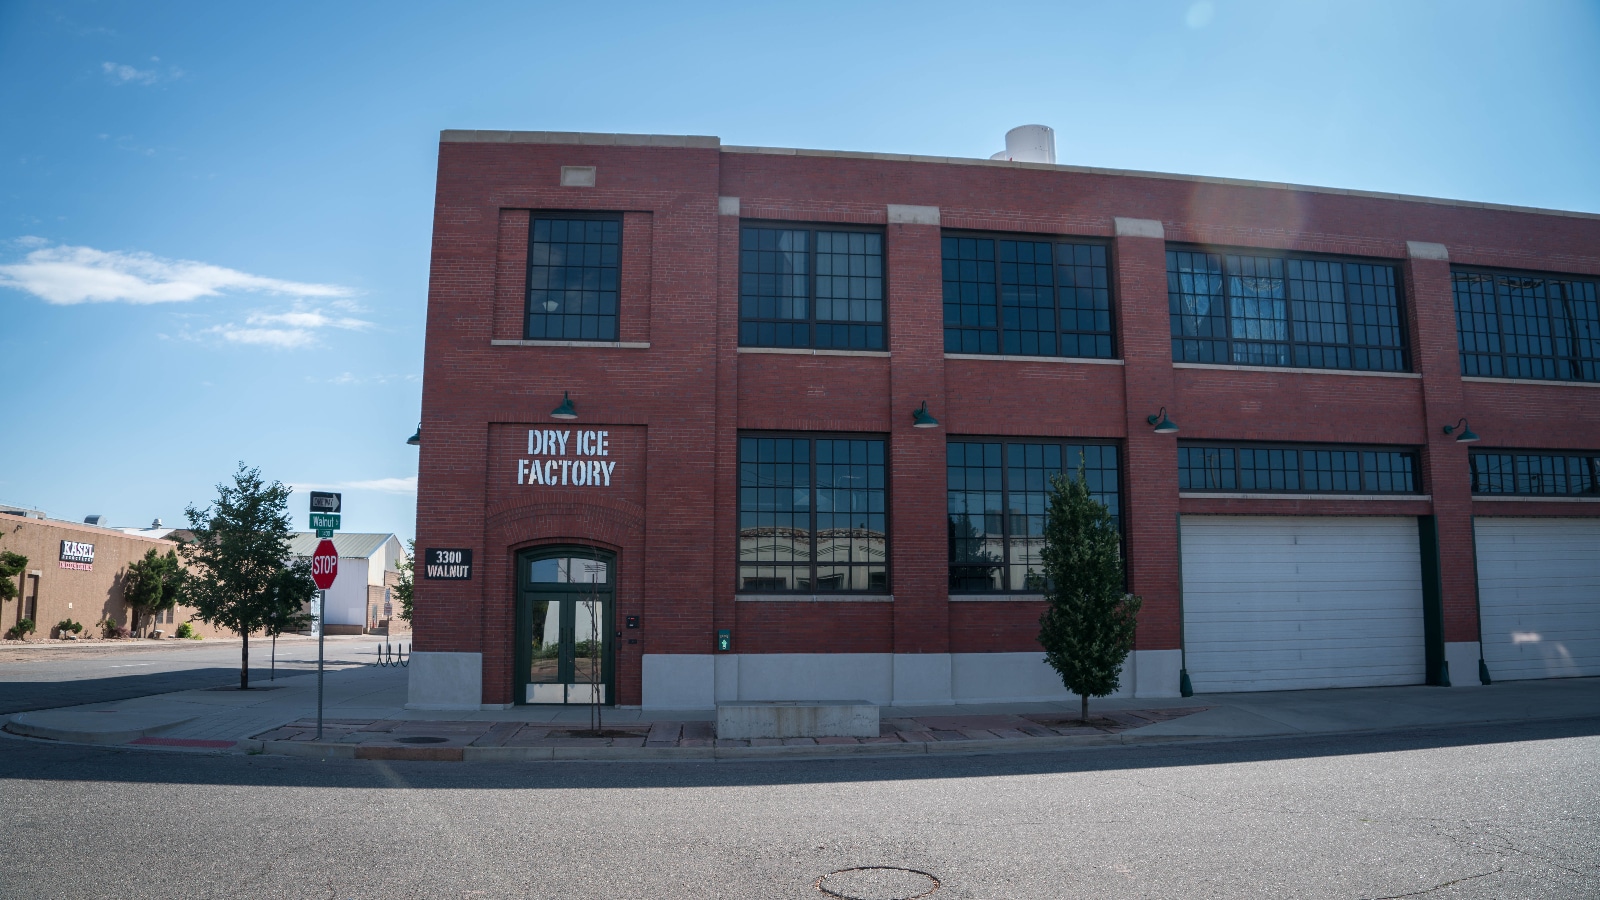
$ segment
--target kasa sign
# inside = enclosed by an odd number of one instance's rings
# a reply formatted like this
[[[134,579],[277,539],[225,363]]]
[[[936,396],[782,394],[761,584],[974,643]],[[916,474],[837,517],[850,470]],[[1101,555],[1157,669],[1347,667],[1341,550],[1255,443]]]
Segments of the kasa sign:
[[[533,429],[528,431],[527,453],[533,459],[523,458],[517,460],[516,484],[523,485],[610,487],[617,463],[603,458],[609,456],[609,431]]]

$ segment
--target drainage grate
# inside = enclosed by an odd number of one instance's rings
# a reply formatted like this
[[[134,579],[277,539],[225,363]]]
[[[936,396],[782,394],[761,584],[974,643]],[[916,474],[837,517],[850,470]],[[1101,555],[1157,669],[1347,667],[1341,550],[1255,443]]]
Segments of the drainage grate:
[[[839,870],[819,877],[815,883],[816,888],[824,894],[844,900],[913,900],[929,896],[942,886],[938,878],[929,873],[913,869],[889,866],[862,866]]]
[[[407,736],[395,738],[394,741],[398,743],[411,744],[424,744],[443,743],[448,741],[446,737],[430,736]]]

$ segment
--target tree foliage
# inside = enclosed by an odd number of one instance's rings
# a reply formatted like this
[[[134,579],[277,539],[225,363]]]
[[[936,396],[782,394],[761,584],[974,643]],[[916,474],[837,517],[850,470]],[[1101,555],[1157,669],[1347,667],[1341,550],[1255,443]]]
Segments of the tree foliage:
[[[316,618],[306,607],[314,598],[318,589],[312,576],[309,560],[299,559],[282,568],[272,586],[272,599],[262,626],[265,633],[271,637],[306,630]]]
[[[28,557],[9,551],[2,551],[0,555],[0,602],[16,599],[19,595],[18,577],[26,570],[29,561]]]
[[[1119,689],[1122,665],[1133,644],[1136,619],[1142,600],[1126,593],[1118,532],[1106,506],[1091,495],[1081,465],[1075,479],[1060,473],[1052,478],[1041,558],[1043,562],[1047,608],[1041,619],[1040,643],[1045,649],[1047,662],[1059,673],[1066,688],[1081,697],[1083,719],[1088,719],[1088,697],[1104,697]]]
[[[184,580],[181,602],[196,609],[196,618],[227,629],[242,636],[240,688],[248,689],[248,636],[281,619],[281,609],[293,601],[302,607],[308,594],[297,573],[302,570],[287,559],[292,526],[286,509],[291,489],[280,482],[265,483],[259,470],[240,463],[231,484],[217,484],[218,499],[206,508],[187,507],[185,511],[194,539],[181,547],[191,572]],[[309,582],[309,566],[304,567],[305,582]]]
[[[143,558],[129,564],[124,587],[124,600],[132,611],[132,634],[142,634],[142,621],[145,614],[152,615],[174,608],[182,588],[184,570],[175,552],[171,549],[162,557],[155,548],[149,548]]]
[[[407,552],[397,560],[396,566],[399,576],[393,594],[399,600],[400,610],[397,617],[407,622],[411,621],[413,609],[415,556],[415,539],[407,540]]]

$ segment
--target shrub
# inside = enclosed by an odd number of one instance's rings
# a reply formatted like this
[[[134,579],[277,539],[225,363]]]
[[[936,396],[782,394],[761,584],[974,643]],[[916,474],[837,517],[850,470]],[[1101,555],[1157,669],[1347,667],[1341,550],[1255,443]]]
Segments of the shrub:
[[[19,640],[25,639],[28,634],[33,633],[36,629],[36,624],[32,619],[24,618],[16,623],[13,627],[6,632],[6,639]]]
[[[125,638],[129,636],[129,630],[111,619],[108,618],[96,624],[103,629],[105,638]]]
[[[56,627],[59,633],[64,634],[69,632],[75,634],[80,634],[83,630],[83,625],[69,618],[66,618],[59,622]]]
[[[196,633],[191,624],[187,621],[178,625],[174,635],[177,638],[198,640],[202,639],[200,635]]]

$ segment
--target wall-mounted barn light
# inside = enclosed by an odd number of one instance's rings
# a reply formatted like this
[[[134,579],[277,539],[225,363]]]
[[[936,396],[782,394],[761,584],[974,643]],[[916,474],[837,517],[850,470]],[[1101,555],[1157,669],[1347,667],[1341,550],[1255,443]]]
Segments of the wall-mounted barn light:
[[[1179,432],[1179,426],[1168,418],[1165,406],[1156,414],[1147,416],[1147,422],[1154,427],[1154,432],[1158,434],[1170,434]]]
[[[1459,430],[1460,433],[1455,438],[1458,443],[1467,443],[1479,441],[1481,438],[1468,427],[1467,419],[1462,417],[1455,426],[1447,425],[1443,427],[1443,433],[1449,435]]]
[[[577,414],[568,392],[564,392],[564,397],[562,402],[550,414],[552,418],[566,420],[572,420],[577,418]]]
[[[937,427],[939,424],[938,420],[927,411],[927,402],[924,400],[920,407],[913,412],[913,426],[917,428],[928,428]]]

